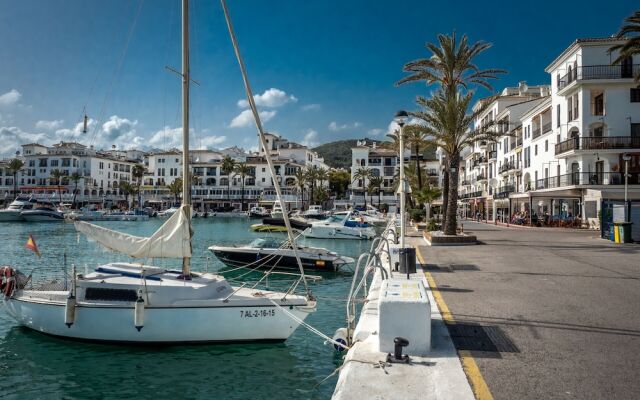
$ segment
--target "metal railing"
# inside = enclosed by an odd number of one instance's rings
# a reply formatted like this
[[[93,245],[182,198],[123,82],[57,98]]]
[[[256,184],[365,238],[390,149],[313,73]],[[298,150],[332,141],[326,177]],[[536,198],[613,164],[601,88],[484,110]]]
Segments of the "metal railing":
[[[543,134],[548,132],[552,130],[552,123],[550,122],[546,123],[542,126],[542,132]]]
[[[508,162],[504,164],[499,168],[499,173],[505,173],[516,168],[514,163],[510,162]]]
[[[555,145],[555,154],[558,155],[573,150],[594,150],[617,149],[636,149],[640,148],[640,137],[622,136],[611,136],[609,137],[581,137],[571,138]]]
[[[537,127],[533,127],[532,132],[532,138],[534,139],[540,136],[541,136],[542,132],[539,126],[535,126]]]
[[[496,188],[494,198],[500,199],[501,198],[508,198],[510,193],[515,192],[515,186],[513,185],[504,185],[506,186]]]
[[[574,69],[561,77],[558,83],[558,90],[561,90],[570,84],[575,81],[582,80],[609,79],[629,79],[636,75],[640,70],[640,64],[636,64],[628,65],[602,65],[580,66]]]
[[[535,190],[557,188],[569,186],[588,185],[625,185],[624,173],[618,172],[575,172],[553,177],[540,179],[535,182]],[[628,173],[628,185],[636,185],[640,184],[640,173]]]

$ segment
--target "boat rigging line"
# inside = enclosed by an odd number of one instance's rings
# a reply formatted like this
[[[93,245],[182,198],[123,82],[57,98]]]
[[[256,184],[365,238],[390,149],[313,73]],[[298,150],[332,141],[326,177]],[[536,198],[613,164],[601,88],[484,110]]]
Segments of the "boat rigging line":
[[[256,106],[253,94],[248,78],[245,65],[242,57],[240,53],[239,47],[227,6],[226,0],[220,0],[236,57],[239,64],[247,98],[250,108],[253,114],[261,146],[264,150],[266,160],[269,167],[277,197],[283,212],[283,217],[287,230],[288,236],[293,248],[308,299],[314,299],[307,282],[301,260],[299,256],[291,225],[284,200],[274,167],[270,152],[267,145],[262,124],[261,119]]]

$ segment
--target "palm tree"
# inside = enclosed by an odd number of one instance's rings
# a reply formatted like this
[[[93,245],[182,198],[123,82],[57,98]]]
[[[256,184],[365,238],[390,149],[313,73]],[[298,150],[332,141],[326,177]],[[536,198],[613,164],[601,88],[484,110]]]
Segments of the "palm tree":
[[[427,185],[427,186],[416,192],[412,195],[417,199],[418,203],[427,205],[426,210],[426,216],[425,221],[429,221],[431,206],[432,202],[442,195],[442,191],[438,188]]]
[[[370,179],[372,176],[371,170],[369,168],[363,167],[359,167],[356,171],[353,176],[353,181],[351,182],[354,182],[361,179],[363,184],[363,188],[367,188],[367,179]],[[365,192],[364,199],[364,203],[365,209],[367,204],[366,199],[366,194]]]
[[[63,173],[59,169],[55,169],[51,171],[51,179],[53,184],[57,185],[57,189],[59,197],[59,203],[62,203],[61,192],[61,186],[60,188],[61,180]]]
[[[9,172],[13,175],[14,195],[14,199],[17,198],[17,173],[24,167],[24,163],[21,159],[15,158],[9,162],[8,168]]]
[[[373,176],[369,179],[369,183],[368,190],[370,194],[370,203],[373,204],[371,197],[371,194],[376,192],[377,190],[378,196],[378,208],[380,207],[381,199],[381,188],[383,181],[382,177],[378,176]]]
[[[329,178],[328,170],[325,168],[318,168],[316,178],[319,182],[320,180],[320,187],[323,187],[324,185],[324,181],[327,181]]]
[[[227,175],[227,188],[228,202],[231,203],[230,192],[231,178],[231,174],[234,170],[236,163],[236,161],[228,155],[223,158],[220,168],[223,175]]]
[[[127,205],[127,209],[129,209],[129,195],[135,193],[135,186],[130,183],[131,182],[124,181],[120,181],[118,186],[120,191],[121,191],[125,198],[125,201]]]
[[[297,187],[298,187],[301,200],[301,209],[304,210],[304,193],[306,181],[306,175],[305,171],[301,168],[297,168],[297,169],[294,175],[296,182]]]
[[[240,175],[241,179],[241,206],[244,211],[245,196],[244,198],[245,190],[245,180],[247,176],[253,176],[251,173],[253,169],[244,162],[240,162],[235,165],[234,169],[235,175]]]
[[[492,140],[501,135],[498,131],[492,130],[493,125],[489,124],[474,130],[468,128],[479,115],[486,111],[492,101],[486,101],[472,113],[468,113],[474,94],[473,90],[463,94],[448,94],[441,90],[430,99],[418,98],[418,103],[423,107],[423,111],[416,112],[412,114],[426,122],[430,137],[430,142],[441,148],[447,155],[449,173],[449,191],[447,199],[447,214],[445,218],[444,232],[448,235],[455,235],[457,224],[456,220],[458,193],[458,170],[460,162],[460,153],[465,147],[473,145],[476,140]]]
[[[305,174],[306,180],[310,187],[310,194],[309,205],[313,204],[315,200],[314,193],[316,182],[318,178],[319,168],[315,165],[307,168]]]
[[[132,177],[135,182],[135,186],[138,205],[138,207],[141,207],[140,189],[143,181],[145,170],[144,166],[140,164],[137,164],[132,167],[131,173]]]
[[[328,178],[330,190],[335,194],[337,198],[343,198],[346,194],[348,187],[351,182],[351,178],[350,173],[345,170],[341,169],[333,169],[329,171],[329,178]]]
[[[616,36],[620,38],[627,36],[629,36],[625,43],[610,47],[610,51],[619,51],[619,55],[613,62],[614,65],[619,64],[624,60],[635,55],[640,54],[640,11],[636,11],[630,16],[625,19],[625,24],[622,26]],[[637,70],[634,78],[636,82],[640,83],[640,70]]]
[[[166,186],[170,193],[174,195],[175,203],[176,205],[178,202],[178,198],[179,196],[182,192],[182,178],[177,178],[170,184]]]
[[[421,190],[423,186],[423,172],[421,169],[420,163],[421,151],[424,151],[428,146],[428,141],[425,128],[420,125],[407,125],[404,129],[404,138],[411,148],[412,152],[415,156],[416,171],[420,171],[417,175],[417,186],[418,190]]]
[[[72,204],[72,208],[75,209],[77,192],[78,192],[78,184],[81,179],[83,179],[82,175],[76,171],[77,172],[73,172],[69,178],[73,183],[74,181],[74,188]]]
[[[474,94],[472,87],[480,86],[492,91],[489,79],[496,79],[498,75],[507,72],[500,69],[479,69],[474,63],[475,58],[490,48],[492,44],[480,41],[470,46],[467,36],[463,35],[459,42],[454,32],[451,36],[443,34],[438,35],[438,44],[427,43],[426,47],[431,53],[429,58],[415,60],[405,64],[404,71],[410,74],[398,82],[397,85],[412,82],[422,81],[428,86],[435,84],[440,87],[439,93],[433,97],[439,97],[441,102],[448,104],[440,107],[449,110],[452,114],[449,121],[445,123],[447,118],[441,119],[441,123],[438,129],[446,129],[439,134],[458,136],[468,128],[469,124],[462,127],[460,123],[465,122],[460,113],[466,114],[466,109],[461,111],[460,106],[464,103],[470,104],[468,100],[463,100],[469,93]],[[444,149],[449,164],[445,166],[445,172],[449,176],[446,212],[444,224],[447,234],[455,234],[455,217],[457,212],[457,172],[448,173],[450,168],[459,168],[460,153],[453,154]],[[440,140],[429,140],[432,144],[436,144]],[[451,215],[454,221],[447,221]],[[415,117],[420,118],[417,114],[411,113]],[[458,142],[455,138],[452,142]]]

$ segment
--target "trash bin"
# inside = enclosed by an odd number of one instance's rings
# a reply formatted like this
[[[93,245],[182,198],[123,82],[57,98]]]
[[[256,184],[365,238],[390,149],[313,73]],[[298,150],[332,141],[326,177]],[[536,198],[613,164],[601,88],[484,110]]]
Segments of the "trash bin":
[[[613,222],[616,230],[616,243],[632,243],[633,241],[631,236],[632,232],[632,222]]]
[[[416,273],[416,248],[404,248],[399,250],[400,254],[400,259],[399,272],[408,274],[412,273]]]

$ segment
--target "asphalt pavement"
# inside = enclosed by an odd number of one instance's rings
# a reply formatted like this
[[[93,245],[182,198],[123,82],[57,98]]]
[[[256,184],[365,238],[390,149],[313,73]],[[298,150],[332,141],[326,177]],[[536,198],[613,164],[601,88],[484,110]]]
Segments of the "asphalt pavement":
[[[617,245],[599,238],[599,232],[543,229],[510,228],[479,223],[464,222],[465,232],[476,234],[482,243],[475,246],[453,247],[437,247],[421,246],[419,250],[456,322],[449,329],[457,348],[471,352],[495,399],[640,399],[640,244]]]

